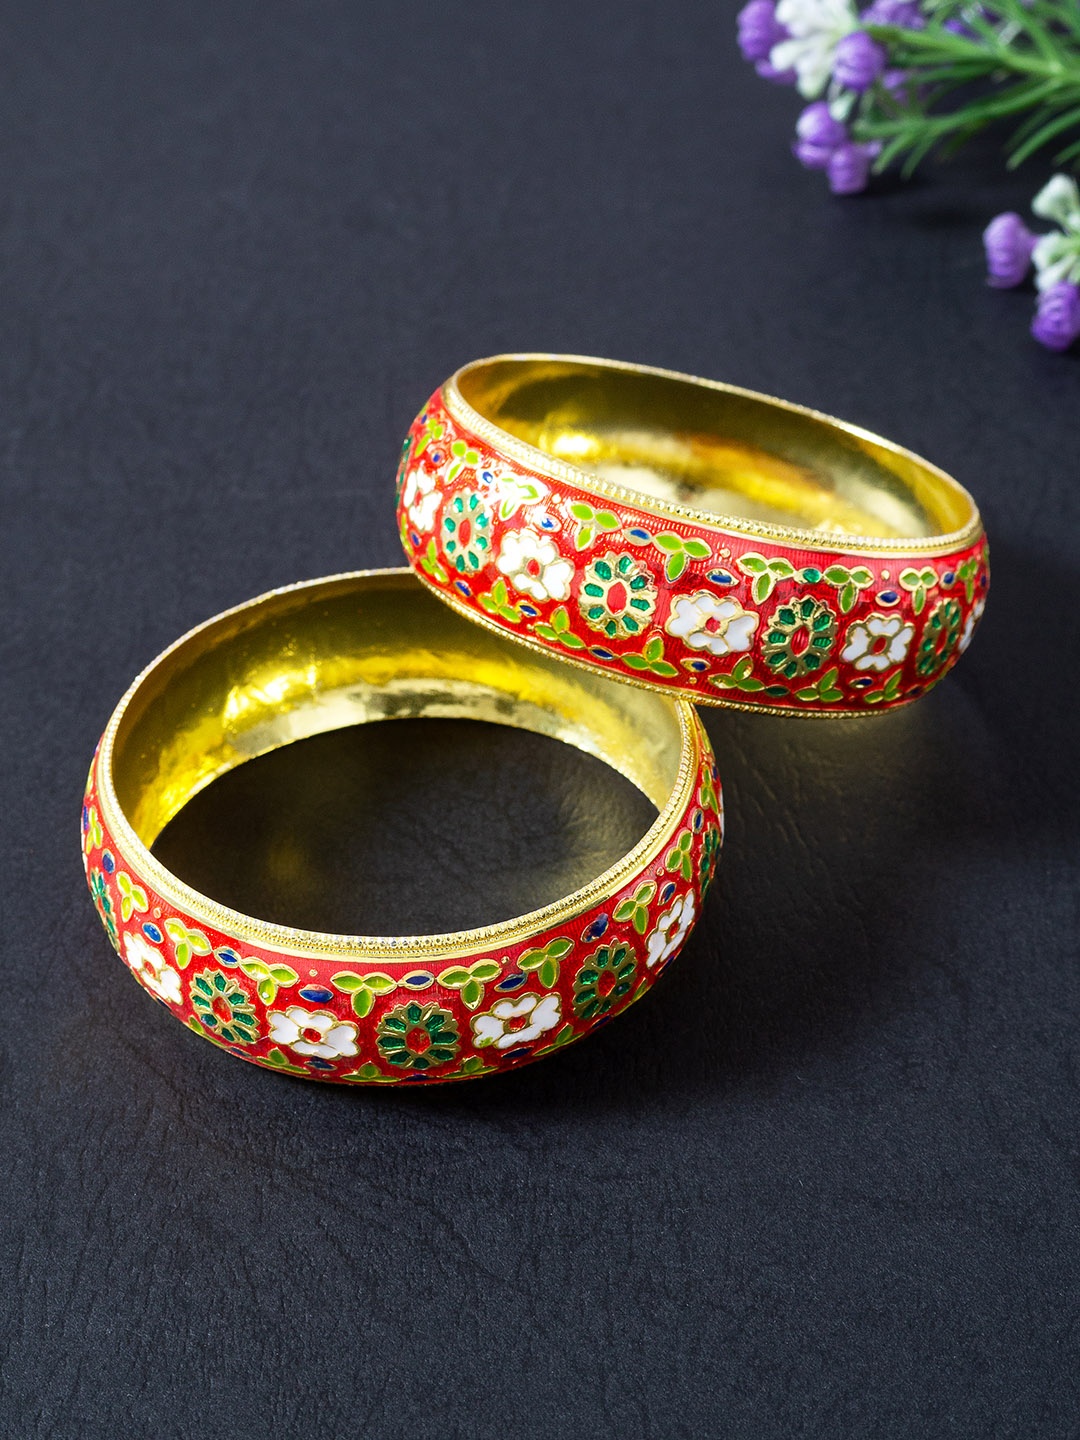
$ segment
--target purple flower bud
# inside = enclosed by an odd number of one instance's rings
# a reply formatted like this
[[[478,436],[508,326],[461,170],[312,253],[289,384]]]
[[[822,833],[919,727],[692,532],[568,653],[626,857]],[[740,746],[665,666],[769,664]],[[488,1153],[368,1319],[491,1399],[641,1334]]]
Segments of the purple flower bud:
[[[994,218],[986,228],[983,234],[988,273],[988,283],[995,288],[1011,288],[1021,283],[1029,271],[1033,249],[1038,237],[1031,233],[1016,212],[1005,212]]]
[[[797,72],[792,69],[780,71],[768,60],[762,60],[755,63],[755,70],[761,78],[783,85],[796,85],[798,78]]]
[[[767,61],[773,46],[788,37],[788,30],[776,18],[774,0],[750,0],[739,13],[737,19],[739,47],[745,60],[752,62]]]
[[[846,143],[849,138],[846,126],[833,117],[826,102],[818,101],[807,106],[800,115],[796,128],[796,141],[793,149],[797,159],[808,169],[825,170],[838,147]]]
[[[899,103],[904,103],[909,97],[908,92],[910,81],[909,72],[898,68],[891,68],[884,71],[881,77],[881,83],[892,99]]]
[[[835,47],[832,72],[834,80],[843,87],[860,93],[868,89],[885,69],[887,58],[885,50],[864,32],[857,30],[843,37]]]
[[[833,194],[844,195],[859,193],[865,189],[869,180],[871,163],[880,150],[880,145],[849,142],[837,148],[829,159],[827,172],[830,189]]]
[[[1047,348],[1056,351],[1065,351],[1080,335],[1080,286],[1066,282],[1060,282],[1040,293],[1037,311],[1031,327],[1032,336]]]
[[[920,11],[917,0],[875,0],[861,16],[861,24],[887,25],[915,29],[925,28],[925,20]]]

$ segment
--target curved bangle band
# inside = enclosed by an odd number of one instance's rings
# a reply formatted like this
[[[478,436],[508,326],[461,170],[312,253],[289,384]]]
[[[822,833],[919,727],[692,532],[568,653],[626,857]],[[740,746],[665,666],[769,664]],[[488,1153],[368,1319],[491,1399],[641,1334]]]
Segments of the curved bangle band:
[[[404,549],[419,577],[457,609],[524,642],[629,681],[710,703],[786,713],[872,713],[914,700],[942,678],[968,644],[986,601],[989,557],[978,512],[968,492],[943,472],[899,447],[827,416],[736,388],[656,369],[576,357],[520,355],[478,361],[464,367],[436,393],[410,430],[398,476],[398,518]]]
[[[682,946],[712,875],[722,831],[720,794],[711,747],[692,706],[573,670],[473,626],[431,597],[406,569],[345,575],[276,590],[212,619],[179,640],[138,677],[110,719],[91,768],[82,817],[83,855],[91,894],[109,938],[142,986],[196,1033],[249,1061],[308,1078],[357,1083],[458,1080],[512,1068],[573,1041],[640,998]],[[299,930],[245,916],[197,893],[157,861],[150,848],[168,821],[215,776],[293,740],[356,723],[422,716],[475,718],[516,726],[559,738],[605,760],[643,790],[660,813],[645,835],[614,867],[566,898],[517,919],[457,933],[407,937],[351,937]]]

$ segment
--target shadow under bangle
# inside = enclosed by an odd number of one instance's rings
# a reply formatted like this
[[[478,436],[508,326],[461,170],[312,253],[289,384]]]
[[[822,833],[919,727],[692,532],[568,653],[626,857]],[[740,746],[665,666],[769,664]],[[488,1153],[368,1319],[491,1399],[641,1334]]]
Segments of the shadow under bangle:
[[[816,412],[740,389],[648,367],[558,355],[511,355],[469,363],[437,391],[410,431],[398,476],[398,518],[404,548],[419,577],[454,607],[528,645],[614,676],[703,702],[789,714],[871,714],[914,700],[939,681],[967,646],[984,607],[989,577],[987,548],[977,507],[961,485],[926,461],[874,435]]]
[[[338,576],[273,591],[212,619],[180,639],[137,678],[110,719],[91,768],[82,815],[82,849],[91,893],[110,940],[141,985],[193,1031],[249,1061],[308,1078],[356,1083],[457,1080],[513,1068],[577,1039],[639,998],[683,946],[713,872],[722,832],[720,788],[709,742],[690,704],[617,684],[505,642],[438,603],[405,569]],[[343,936],[295,929],[240,914],[194,891],[159,862],[150,849],[166,824],[207,784],[244,761],[304,737],[358,723],[425,716],[471,718],[516,726],[560,739],[606,761],[638,786],[656,806],[659,816],[639,842],[604,874],[567,897],[519,918],[457,933],[406,937]]]

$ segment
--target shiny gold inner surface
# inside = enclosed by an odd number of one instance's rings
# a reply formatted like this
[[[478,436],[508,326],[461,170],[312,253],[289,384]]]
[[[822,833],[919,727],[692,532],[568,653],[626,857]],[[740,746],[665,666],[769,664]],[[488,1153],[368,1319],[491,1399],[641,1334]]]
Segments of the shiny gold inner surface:
[[[401,718],[434,717],[493,721],[553,736],[600,758],[631,780],[661,811],[672,796],[679,776],[683,734],[677,705],[664,697],[559,663],[471,623],[431,594],[407,570],[338,577],[278,592],[207,623],[155,662],[129,694],[107,751],[118,806],[147,848],[188,800],[216,778],[250,759],[298,739],[360,723]]]
[[[557,460],[584,470],[613,486],[714,515],[803,530],[876,539],[921,539],[966,530],[978,519],[971,497],[955,481],[920,458],[840,422],[748,392],[630,366],[555,356],[519,356],[477,362],[462,369],[451,384],[480,416]]]

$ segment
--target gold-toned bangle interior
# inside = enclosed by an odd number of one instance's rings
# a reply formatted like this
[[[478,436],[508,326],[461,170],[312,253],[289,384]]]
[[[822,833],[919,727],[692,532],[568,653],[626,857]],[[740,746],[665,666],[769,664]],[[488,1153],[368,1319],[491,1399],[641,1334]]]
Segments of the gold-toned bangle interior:
[[[661,812],[671,799],[679,779],[684,737],[677,704],[658,694],[615,682],[517,645],[467,620],[426,590],[410,572],[401,570],[341,576],[276,592],[210,621],[164,654],[133,687],[106,737],[103,758],[120,811],[147,849],[182,807],[212,780],[248,760],[298,739],[360,723],[401,718],[453,717],[493,721],[556,737],[604,760],[635,783]]]
[[[947,475],[912,454],[828,417],[731,387],[616,363],[557,356],[507,356],[473,363],[457,373],[450,385],[484,419],[556,460],[590,473],[605,483],[684,508],[786,528],[873,539],[922,539],[964,532],[977,523],[977,513],[968,493]]]

